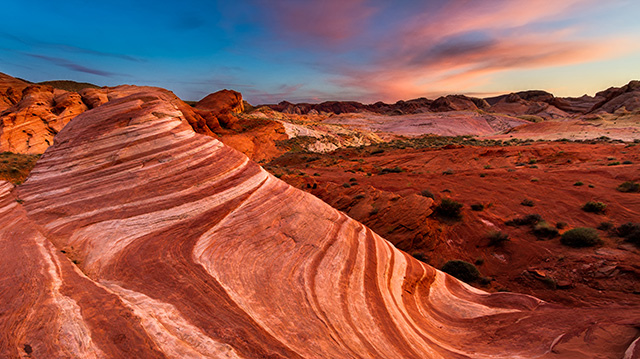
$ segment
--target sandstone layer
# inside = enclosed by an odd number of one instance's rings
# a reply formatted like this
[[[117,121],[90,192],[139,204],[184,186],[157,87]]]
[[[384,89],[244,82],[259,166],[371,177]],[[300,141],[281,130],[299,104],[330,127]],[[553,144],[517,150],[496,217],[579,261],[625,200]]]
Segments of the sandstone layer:
[[[243,155],[212,138],[196,134],[170,93],[147,88],[124,98],[114,99],[75,118],[58,134],[25,183],[16,190],[6,183],[0,184],[0,244],[1,248],[0,296],[3,312],[0,321],[0,353],[5,357],[146,358],[508,358],[550,357],[575,358],[634,358],[640,354],[637,343],[640,306],[600,308],[564,308],[522,294],[482,292],[406,255],[368,229],[320,200],[273,177]]]

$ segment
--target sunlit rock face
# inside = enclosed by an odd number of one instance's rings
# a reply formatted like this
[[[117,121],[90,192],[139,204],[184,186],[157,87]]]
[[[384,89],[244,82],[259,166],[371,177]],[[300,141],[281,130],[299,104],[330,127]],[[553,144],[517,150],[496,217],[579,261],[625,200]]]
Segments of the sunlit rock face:
[[[438,358],[605,358],[638,357],[640,348],[631,344],[639,334],[640,307],[564,308],[524,295],[505,293],[488,294],[460,282],[399,251],[369,229],[316,198],[273,177],[243,155],[212,138],[194,132],[172,95],[164,91],[147,88],[129,96],[112,100],[75,118],[58,134],[25,183],[17,189],[6,183],[0,184],[0,327],[0,356],[44,358]]]
[[[21,153],[42,153],[53,141],[54,136],[74,117],[87,110],[87,106],[82,102],[81,96],[76,93],[55,89],[51,86],[33,85],[22,89],[20,100],[12,106],[0,113],[0,151],[7,151]]]

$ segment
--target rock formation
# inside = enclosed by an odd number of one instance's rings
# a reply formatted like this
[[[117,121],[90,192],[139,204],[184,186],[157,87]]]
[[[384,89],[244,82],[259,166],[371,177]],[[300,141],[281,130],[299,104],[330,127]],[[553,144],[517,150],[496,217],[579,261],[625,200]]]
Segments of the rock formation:
[[[205,123],[196,125],[197,127],[206,128],[213,132],[219,132],[221,127],[229,129],[235,127],[237,120],[233,115],[244,111],[244,105],[242,99],[242,95],[238,92],[226,89],[210,94],[195,104],[196,112],[204,119]]]
[[[0,112],[1,112],[11,107],[17,103],[21,98],[22,90],[23,90],[30,85],[25,81],[18,79],[12,77],[3,73],[0,73]]]
[[[112,100],[75,118],[58,134],[25,183],[16,190],[6,183],[0,184],[0,301],[2,305],[0,351],[2,357],[145,358],[425,358],[604,357],[637,357],[640,353],[637,343],[640,307],[566,308],[523,295],[508,293],[487,294],[460,282],[398,250],[364,226],[312,196],[276,179],[243,155],[212,138],[196,134],[169,92],[146,88],[126,97]]]
[[[42,153],[53,142],[53,138],[72,118],[88,109],[78,94],[55,89],[51,86],[37,85],[32,85],[23,89],[20,101],[0,114],[0,120],[2,124],[0,131],[0,150],[22,153]]]

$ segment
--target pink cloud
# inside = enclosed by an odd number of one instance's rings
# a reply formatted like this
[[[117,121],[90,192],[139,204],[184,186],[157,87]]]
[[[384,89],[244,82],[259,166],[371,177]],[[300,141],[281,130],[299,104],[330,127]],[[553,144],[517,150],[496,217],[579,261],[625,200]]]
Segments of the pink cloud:
[[[548,34],[541,34],[536,36],[525,36],[505,38],[476,47],[471,46],[471,50],[467,51],[463,50],[440,53],[432,53],[431,56],[421,54],[422,49],[416,49],[416,53],[405,51],[402,57],[391,57],[371,65],[365,69],[347,69],[339,81],[341,85],[367,90],[369,101],[382,99],[387,100],[404,99],[423,96],[435,96],[447,93],[461,93],[468,89],[482,85],[490,81],[490,75],[504,71],[529,69],[568,65],[612,58],[621,55],[631,44],[623,38],[594,41],[573,41],[554,38]],[[415,60],[421,56],[425,57],[419,61]]]
[[[321,1],[309,0],[263,0],[264,8],[278,31],[286,38],[326,45],[334,45],[357,36],[359,32],[364,30],[366,20],[375,13],[375,8],[365,0],[325,0]]]
[[[567,25],[560,27],[562,21],[572,17],[576,11],[592,8],[596,2],[592,0],[493,0],[485,1],[456,0],[447,2],[438,9],[428,6],[416,12],[401,25],[391,31],[372,48],[375,54],[372,60],[364,66],[339,69],[342,76],[337,80],[338,85],[366,91],[368,100],[393,100],[447,93],[458,93],[491,82],[491,75],[507,71],[559,66],[589,62],[617,57],[637,46],[623,37],[586,39],[579,36],[581,28]],[[551,21],[555,21],[553,30],[544,30]]]

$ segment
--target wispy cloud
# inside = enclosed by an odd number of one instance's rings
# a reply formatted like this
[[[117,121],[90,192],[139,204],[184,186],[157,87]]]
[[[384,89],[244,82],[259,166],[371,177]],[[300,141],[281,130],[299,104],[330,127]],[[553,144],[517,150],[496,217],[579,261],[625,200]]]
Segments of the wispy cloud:
[[[265,15],[268,24],[273,27],[283,38],[300,42],[305,42],[314,46],[321,45],[337,45],[356,36],[361,32],[366,30],[366,23],[376,11],[376,7],[367,0],[325,0],[321,1],[311,0],[257,0],[263,11],[260,16]]]
[[[88,54],[94,56],[119,59],[134,62],[142,62],[146,61],[140,58],[124,54],[102,51],[60,43],[42,41],[24,36],[20,37],[4,32],[0,32],[0,37],[22,44],[34,49],[41,51],[44,49],[59,51],[66,53]]]
[[[491,81],[491,75],[506,71],[559,66],[589,62],[616,57],[634,47],[624,36],[586,39],[579,36],[580,28],[574,25],[563,24],[562,20],[572,17],[577,7],[588,7],[595,3],[591,0],[569,0],[560,2],[548,0],[496,0],[485,2],[462,0],[452,0],[440,7],[424,6],[416,10],[412,16],[388,33],[386,37],[371,45],[372,56],[365,64],[339,68],[336,83],[365,93],[369,100],[383,99],[387,100],[447,92],[463,92]]]
[[[58,66],[66,68],[73,71],[91,74],[106,77],[112,77],[120,75],[120,74],[87,67],[83,65],[78,64],[66,59],[61,58],[42,55],[27,53],[25,55],[35,58],[47,61]]]

